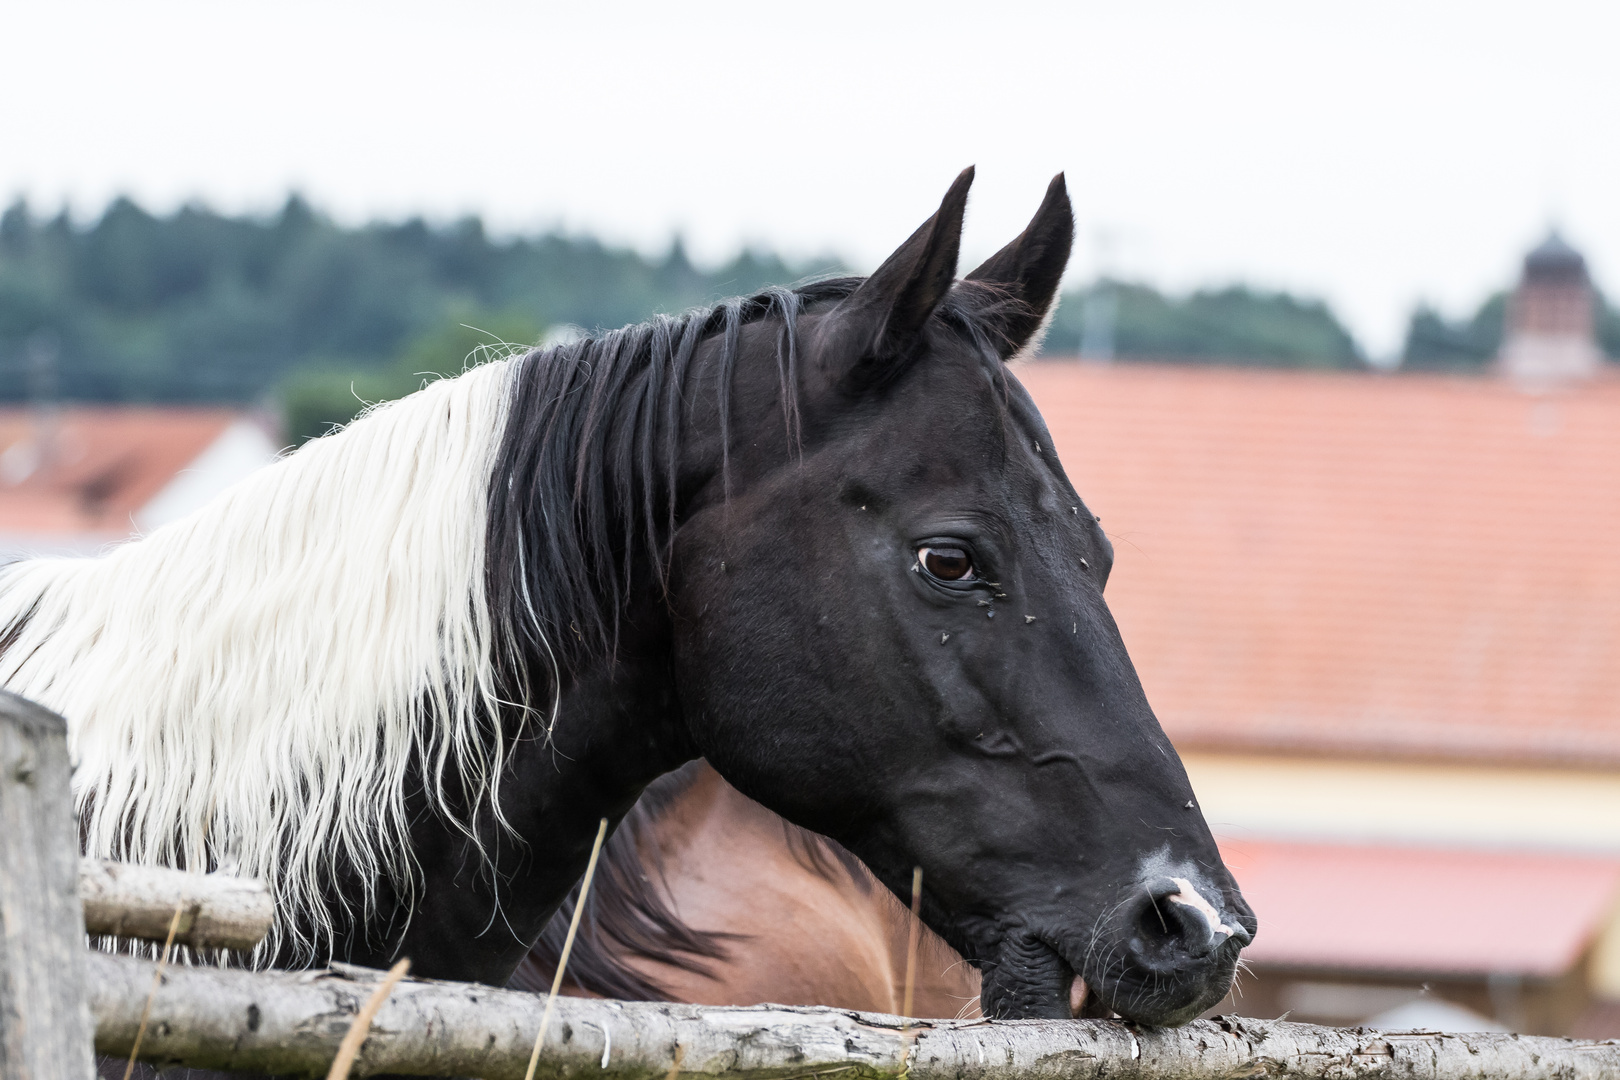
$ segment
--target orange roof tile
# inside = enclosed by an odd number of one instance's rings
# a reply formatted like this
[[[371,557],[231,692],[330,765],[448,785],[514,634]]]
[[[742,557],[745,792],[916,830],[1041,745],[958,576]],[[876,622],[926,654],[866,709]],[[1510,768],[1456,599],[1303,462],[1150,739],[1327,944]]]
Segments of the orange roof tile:
[[[1555,395],[1533,396],[1491,379],[1041,362],[1020,367],[1019,375],[1043,411],[1068,474],[1116,544],[1110,602],[1155,708],[1174,741],[1186,745],[1620,764],[1620,380],[1608,379]]]
[[[1290,967],[1430,975],[1473,975],[1495,973],[1550,977],[1571,969],[1611,913],[1620,884],[1620,860],[1556,855],[1222,840],[1221,853],[1260,920],[1260,932],[1243,956],[1252,963]]]
[[[0,531],[31,533],[105,533],[119,536],[131,530],[131,516],[216,440],[240,414],[227,409],[75,406],[60,410],[53,422],[30,409],[0,408]],[[49,447],[42,459],[40,446]]]

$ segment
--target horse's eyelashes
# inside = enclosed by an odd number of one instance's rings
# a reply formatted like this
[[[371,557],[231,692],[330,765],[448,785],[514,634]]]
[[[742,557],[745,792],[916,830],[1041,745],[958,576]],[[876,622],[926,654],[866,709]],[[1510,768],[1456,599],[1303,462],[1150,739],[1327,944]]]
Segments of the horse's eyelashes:
[[[956,581],[971,580],[973,576],[973,566],[971,558],[967,551],[961,548],[945,546],[925,546],[918,550],[918,562],[928,574],[942,581]]]

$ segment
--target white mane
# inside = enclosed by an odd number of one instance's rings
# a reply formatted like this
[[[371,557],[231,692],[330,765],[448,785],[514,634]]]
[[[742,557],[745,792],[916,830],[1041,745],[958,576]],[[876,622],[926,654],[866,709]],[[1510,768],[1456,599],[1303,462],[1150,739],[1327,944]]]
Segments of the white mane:
[[[474,800],[491,806],[507,748],[489,719],[497,705],[484,581],[486,500],[509,403],[510,363],[498,360],[374,410],[339,432],[314,441],[236,486],[197,513],[96,559],[38,559],[0,568],[0,636],[22,624],[0,662],[0,685],[65,715],[76,763],[74,785],[88,854],[198,869],[222,865],[269,881],[278,900],[278,926],[257,956],[290,942],[312,960],[331,948],[331,901],[363,913],[375,896],[332,897],[331,870],[339,862],[353,866],[362,881],[387,880],[409,893],[413,877],[402,781],[413,755],[426,763],[429,798],[439,811],[462,823],[440,787],[448,765],[465,778]]]

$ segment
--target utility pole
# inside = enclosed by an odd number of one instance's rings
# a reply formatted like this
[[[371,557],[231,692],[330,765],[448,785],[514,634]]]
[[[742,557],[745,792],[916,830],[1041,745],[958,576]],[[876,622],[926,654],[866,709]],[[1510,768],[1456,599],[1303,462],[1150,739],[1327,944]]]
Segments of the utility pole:
[[[1093,243],[1096,256],[1097,278],[1082,303],[1082,333],[1080,345],[1080,357],[1084,360],[1100,363],[1110,363],[1114,358],[1118,303],[1118,296],[1112,273],[1113,252],[1115,238],[1112,230],[1099,226],[1093,233]]]

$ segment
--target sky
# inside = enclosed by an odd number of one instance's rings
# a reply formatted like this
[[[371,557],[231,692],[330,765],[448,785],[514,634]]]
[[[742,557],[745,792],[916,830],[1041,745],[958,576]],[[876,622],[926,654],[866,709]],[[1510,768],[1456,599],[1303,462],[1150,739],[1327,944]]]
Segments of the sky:
[[[120,193],[162,212],[194,199],[224,211],[271,211],[295,188],[342,221],[478,213],[500,234],[564,227],[657,253],[679,232],[697,259],[715,262],[751,243],[805,258],[829,252],[868,270],[927,216],[961,167],[977,165],[963,261],[984,256],[1018,233],[1055,172],[1066,171],[1079,227],[1070,285],[1105,271],[1177,291],[1240,282],[1323,297],[1376,357],[1397,351],[1411,307],[1422,300],[1458,316],[1513,279],[1521,255],[1555,223],[1587,254],[1599,284],[1620,296],[1620,5],[1597,3],[1311,2],[935,3],[738,3],[260,2],[9,0],[0,11],[0,198],[89,217]]]

